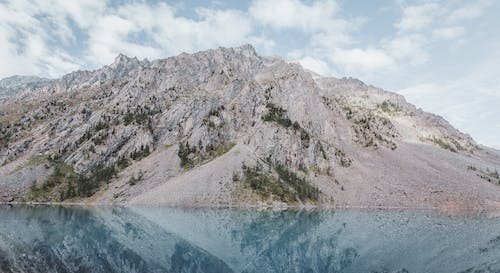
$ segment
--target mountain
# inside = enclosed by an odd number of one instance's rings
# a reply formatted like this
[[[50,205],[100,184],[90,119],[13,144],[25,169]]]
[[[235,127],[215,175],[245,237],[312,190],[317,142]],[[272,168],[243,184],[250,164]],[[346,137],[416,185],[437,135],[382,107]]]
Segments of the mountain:
[[[52,81],[49,79],[36,77],[34,76],[20,76],[19,75],[8,77],[0,80],[0,100],[5,98],[14,96],[20,94],[24,90],[29,90],[41,87],[50,83]]]
[[[0,199],[4,201],[75,202],[132,204],[209,205],[299,205],[443,208],[480,208],[500,206],[500,179],[496,169],[500,167],[500,157],[496,151],[479,145],[469,136],[455,129],[443,118],[423,111],[410,104],[400,95],[367,85],[357,79],[322,77],[280,58],[259,56],[251,45],[235,48],[221,48],[150,61],[119,55],[112,64],[94,71],[76,71],[43,85],[31,88],[5,100],[0,104]]]

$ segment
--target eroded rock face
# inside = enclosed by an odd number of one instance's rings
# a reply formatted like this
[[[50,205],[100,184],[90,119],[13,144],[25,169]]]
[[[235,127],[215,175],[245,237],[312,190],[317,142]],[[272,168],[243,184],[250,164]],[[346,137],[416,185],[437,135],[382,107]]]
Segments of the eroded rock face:
[[[255,189],[255,185],[246,185],[244,166],[253,166],[258,163],[279,181],[285,181],[276,168],[286,168],[318,189],[322,196],[314,202],[300,197],[301,188],[290,179],[295,201],[302,204],[315,203],[344,205],[443,206],[445,200],[474,200],[473,206],[499,201],[499,189],[467,171],[467,165],[500,166],[498,157],[485,152],[468,136],[455,129],[440,117],[425,112],[406,102],[403,97],[365,84],[355,79],[323,78],[306,71],[299,65],[276,58],[259,56],[250,45],[234,48],[221,48],[154,61],[140,60],[119,55],[113,64],[94,71],[77,71],[42,85],[26,89],[0,105],[0,189],[4,199],[50,201],[87,199],[94,202],[122,202],[190,204],[228,204],[283,201],[273,191],[263,199],[247,192]]]

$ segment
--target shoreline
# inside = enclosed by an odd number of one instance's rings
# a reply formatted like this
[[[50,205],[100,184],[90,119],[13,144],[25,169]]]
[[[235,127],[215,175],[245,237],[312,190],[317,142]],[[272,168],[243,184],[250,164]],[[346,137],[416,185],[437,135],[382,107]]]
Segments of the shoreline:
[[[369,211],[374,210],[401,211],[399,210],[444,213],[450,215],[469,215],[490,214],[494,217],[500,217],[500,208],[487,206],[483,207],[454,207],[420,206],[364,206],[346,205],[342,206],[328,205],[310,205],[306,206],[302,205],[273,205],[241,204],[177,204],[141,204],[119,203],[97,203],[75,202],[0,202],[0,206],[50,206],[96,208],[109,208],[113,207],[120,208],[132,208],[136,207],[149,208],[163,208],[186,209],[231,209],[250,210],[263,211],[267,210],[278,211],[284,211],[288,210],[292,211],[313,210],[335,211],[350,210],[365,210]]]

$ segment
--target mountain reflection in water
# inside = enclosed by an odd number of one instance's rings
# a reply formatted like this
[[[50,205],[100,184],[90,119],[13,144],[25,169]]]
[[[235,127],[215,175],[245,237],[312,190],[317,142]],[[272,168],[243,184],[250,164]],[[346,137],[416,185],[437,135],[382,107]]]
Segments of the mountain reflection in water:
[[[133,207],[128,208],[116,207],[93,208],[49,206],[0,206],[0,272],[94,272],[211,272],[215,273],[234,272],[365,272],[500,272],[500,218],[490,218],[480,215],[470,216],[451,216],[419,211],[372,211],[352,210],[330,211],[319,210],[305,211],[265,211],[230,209],[204,209]]]

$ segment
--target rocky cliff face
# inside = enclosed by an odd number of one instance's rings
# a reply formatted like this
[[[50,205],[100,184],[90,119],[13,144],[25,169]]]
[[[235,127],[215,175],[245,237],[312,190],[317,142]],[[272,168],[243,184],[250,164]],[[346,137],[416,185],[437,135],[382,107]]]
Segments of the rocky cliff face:
[[[468,136],[458,131],[440,117],[425,112],[406,102],[402,96],[367,85],[358,80],[320,77],[282,59],[259,56],[250,45],[237,48],[221,48],[154,61],[140,60],[119,55],[113,64],[94,71],[77,71],[42,85],[25,89],[16,96],[6,99],[0,106],[0,197],[5,201],[68,201],[202,205],[254,204],[315,204],[345,206],[416,206],[421,207],[498,206],[500,198],[499,178],[495,168],[500,166],[500,158],[486,148],[481,148]]]

